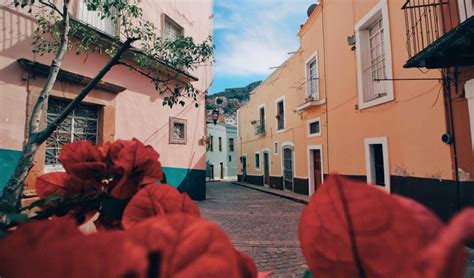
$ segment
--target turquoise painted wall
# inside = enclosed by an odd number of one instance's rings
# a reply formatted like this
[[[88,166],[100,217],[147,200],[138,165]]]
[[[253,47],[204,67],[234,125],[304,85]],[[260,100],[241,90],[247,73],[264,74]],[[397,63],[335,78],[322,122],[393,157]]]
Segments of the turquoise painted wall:
[[[20,151],[4,149],[0,149],[0,195],[1,195],[5,186],[14,170],[14,168],[20,156]]]

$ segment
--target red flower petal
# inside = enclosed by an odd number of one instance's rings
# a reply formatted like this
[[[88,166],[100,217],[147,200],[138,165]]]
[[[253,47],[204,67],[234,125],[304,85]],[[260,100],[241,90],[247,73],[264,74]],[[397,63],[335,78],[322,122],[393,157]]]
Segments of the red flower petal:
[[[160,162],[158,161],[159,155],[151,146],[146,146],[136,139],[131,140],[118,140],[111,145],[108,153],[109,157],[113,164],[112,168],[114,172],[119,173],[120,179],[115,185],[111,191],[111,195],[120,199],[126,199],[130,198],[142,187],[148,184],[157,182],[163,179],[163,174]]]
[[[160,215],[178,212],[187,213],[199,217],[200,215],[199,209],[195,203],[191,200],[187,194],[182,194],[175,188],[167,184],[150,184],[139,191],[134,196],[126,208],[122,220],[122,224],[125,229],[128,229],[144,219]]]
[[[0,273],[6,277],[31,277],[35,275],[53,277],[129,277],[144,277],[148,263],[146,249],[131,242],[123,232],[94,234],[89,236],[83,236],[73,224],[67,224],[67,221],[56,220],[52,221],[39,221],[26,224],[5,239],[0,241]]]
[[[160,277],[173,277],[177,278],[198,277],[224,277],[229,278],[240,277],[240,272],[238,266],[236,253],[226,234],[219,227],[212,223],[201,218],[182,213],[176,213],[164,217],[150,218],[136,225],[127,232],[133,240],[151,251],[155,251],[160,254],[161,260],[159,264]]]
[[[45,198],[54,194],[70,196],[72,195],[89,191],[97,191],[98,184],[92,181],[88,180],[82,180],[75,177],[64,172],[54,172],[52,173],[48,173],[40,176],[36,178],[35,186],[36,192],[40,198]]]
[[[256,266],[252,259],[248,255],[243,252],[236,250],[239,268],[241,272],[241,276],[239,277],[246,278],[257,278],[258,276],[258,271]]]
[[[402,268],[413,261],[413,256],[429,243],[425,232],[412,212],[391,196],[372,186],[335,176],[331,176],[318,190],[302,213],[299,228],[299,236],[303,252],[309,266],[315,277],[359,277],[361,271],[365,272],[366,277],[398,277]],[[357,258],[360,262],[358,269]]]
[[[97,146],[94,146],[90,141],[79,141],[64,145],[60,153],[59,159],[67,172],[81,179],[92,179],[97,180],[98,177],[105,175],[106,171],[106,165],[100,152]]]

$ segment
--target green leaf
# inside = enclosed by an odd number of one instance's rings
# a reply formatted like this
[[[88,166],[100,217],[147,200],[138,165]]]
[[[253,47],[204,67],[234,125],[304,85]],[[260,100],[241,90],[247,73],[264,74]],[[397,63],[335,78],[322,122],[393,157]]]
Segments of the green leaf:
[[[312,278],[314,277],[310,270],[305,270],[303,277],[304,278]]]
[[[7,213],[5,214],[8,219],[9,219],[13,222],[17,223],[21,223],[25,222],[29,220],[29,218],[26,214],[18,213]]]

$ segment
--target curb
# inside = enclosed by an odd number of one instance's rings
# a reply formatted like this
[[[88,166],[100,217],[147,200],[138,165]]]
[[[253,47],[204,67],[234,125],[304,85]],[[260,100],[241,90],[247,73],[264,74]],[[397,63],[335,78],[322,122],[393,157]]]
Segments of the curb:
[[[244,187],[258,191],[276,196],[290,200],[296,202],[304,204],[308,204],[308,201],[295,197],[283,194],[276,192],[265,190],[265,188],[264,187],[260,188],[256,186],[251,186],[244,183],[234,181],[234,182],[231,183],[237,185]]]

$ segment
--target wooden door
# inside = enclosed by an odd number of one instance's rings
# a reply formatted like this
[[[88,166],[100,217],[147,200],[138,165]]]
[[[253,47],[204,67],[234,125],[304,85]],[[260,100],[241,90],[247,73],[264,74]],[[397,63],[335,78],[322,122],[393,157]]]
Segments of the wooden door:
[[[316,191],[321,184],[322,182],[322,173],[321,150],[313,150],[313,165],[314,185],[314,192],[316,192]]]
[[[241,157],[242,169],[242,181],[244,182],[246,181],[247,169],[247,157],[243,156]]]
[[[269,153],[265,152],[263,153],[264,171],[264,184],[270,185],[269,184],[269,166],[270,168],[269,161]]]

